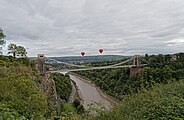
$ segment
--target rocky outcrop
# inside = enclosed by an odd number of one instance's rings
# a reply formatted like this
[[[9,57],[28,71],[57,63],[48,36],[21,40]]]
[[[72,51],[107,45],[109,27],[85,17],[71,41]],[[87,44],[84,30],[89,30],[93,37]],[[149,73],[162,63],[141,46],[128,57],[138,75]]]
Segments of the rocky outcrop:
[[[40,85],[39,85],[41,89],[42,92],[47,95],[47,101],[48,101],[52,116],[53,115],[59,115],[60,113],[60,106],[62,101],[58,96],[57,94],[54,80],[51,79],[53,78],[51,78],[49,73],[47,73],[42,76],[42,80],[40,81]]]

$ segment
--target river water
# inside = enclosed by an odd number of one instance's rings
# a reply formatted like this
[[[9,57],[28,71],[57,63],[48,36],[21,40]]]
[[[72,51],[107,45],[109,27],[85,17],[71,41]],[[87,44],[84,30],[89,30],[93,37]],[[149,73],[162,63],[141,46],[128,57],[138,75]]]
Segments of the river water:
[[[75,81],[79,91],[78,90],[79,94],[79,95],[83,102],[82,102],[85,109],[91,108],[90,107],[92,104],[92,107],[99,108],[104,108],[105,110],[109,110],[111,108],[111,104],[110,101],[109,101],[103,97],[102,96],[103,93],[99,93],[99,92],[95,86],[86,82],[80,78],[74,75],[69,74],[71,75],[69,75],[71,80]]]

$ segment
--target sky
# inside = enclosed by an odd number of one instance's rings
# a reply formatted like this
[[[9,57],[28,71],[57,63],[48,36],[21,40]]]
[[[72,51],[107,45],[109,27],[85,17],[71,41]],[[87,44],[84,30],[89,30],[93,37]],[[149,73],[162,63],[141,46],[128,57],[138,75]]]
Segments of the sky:
[[[39,53],[43,53],[47,56],[73,56],[80,55],[80,51],[85,51],[87,55],[99,55],[98,49],[103,47],[104,51],[103,54],[108,55],[123,55],[146,54],[144,53],[153,54],[165,54],[170,53],[183,52],[184,48],[184,0],[0,0],[0,25],[7,37],[6,36],[7,45],[13,43],[24,46],[28,52],[28,56],[35,56]]]

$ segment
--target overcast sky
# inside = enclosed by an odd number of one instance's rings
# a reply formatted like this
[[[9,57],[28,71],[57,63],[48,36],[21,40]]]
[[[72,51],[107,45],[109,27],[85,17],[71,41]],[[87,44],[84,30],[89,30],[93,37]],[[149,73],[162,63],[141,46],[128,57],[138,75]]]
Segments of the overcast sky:
[[[183,52],[184,50],[184,0],[0,0],[0,27],[2,27],[6,35],[7,44],[11,43],[15,43],[18,45],[22,45],[26,47],[29,56],[35,56],[39,53],[43,53],[47,56],[61,56],[80,55],[80,51],[85,51],[87,55],[98,55],[98,48],[104,48],[104,54],[130,55],[139,54],[143,54],[147,53],[151,54]]]

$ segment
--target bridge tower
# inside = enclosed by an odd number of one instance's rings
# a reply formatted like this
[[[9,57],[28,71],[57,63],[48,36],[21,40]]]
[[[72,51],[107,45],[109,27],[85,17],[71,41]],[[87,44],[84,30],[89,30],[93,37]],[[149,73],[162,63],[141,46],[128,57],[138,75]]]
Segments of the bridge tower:
[[[45,63],[45,58],[44,54],[38,54],[37,60],[38,62],[38,69],[40,74],[42,75],[46,74],[47,71]]]
[[[140,66],[141,64],[140,55],[134,55],[133,65]]]
[[[130,68],[130,77],[134,77],[136,74],[141,73],[144,69],[143,65],[142,67],[141,64],[140,55],[135,55],[133,59],[133,64],[134,66]]]

